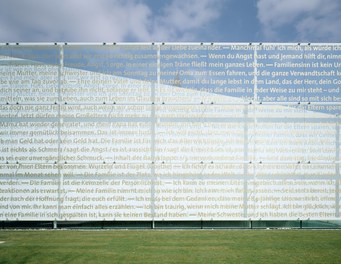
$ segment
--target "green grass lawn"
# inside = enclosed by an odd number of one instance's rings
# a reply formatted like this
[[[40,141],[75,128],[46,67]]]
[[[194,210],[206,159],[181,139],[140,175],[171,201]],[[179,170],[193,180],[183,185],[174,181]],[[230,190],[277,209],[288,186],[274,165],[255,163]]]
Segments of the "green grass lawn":
[[[81,231],[59,230],[41,231],[0,231],[0,263],[296,263],[341,263],[341,230],[252,230],[153,230],[128,230]]]

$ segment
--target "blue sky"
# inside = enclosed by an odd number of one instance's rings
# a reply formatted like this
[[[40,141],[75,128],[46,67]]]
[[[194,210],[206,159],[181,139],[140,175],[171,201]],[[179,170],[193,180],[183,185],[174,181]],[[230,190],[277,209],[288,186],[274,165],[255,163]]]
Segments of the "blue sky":
[[[263,42],[341,42],[341,1],[337,0],[166,0],[162,1],[134,0],[60,0],[56,1],[40,0],[0,0],[0,42],[113,42],[128,42],[132,41],[147,42]]]

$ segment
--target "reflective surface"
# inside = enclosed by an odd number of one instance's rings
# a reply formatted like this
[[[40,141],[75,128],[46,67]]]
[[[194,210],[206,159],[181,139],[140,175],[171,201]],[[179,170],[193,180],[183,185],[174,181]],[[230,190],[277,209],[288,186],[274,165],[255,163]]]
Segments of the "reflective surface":
[[[339,219],[340,179],[341,46],[329,44],[206,44],[195,43],[191,44],[47,45],[0,45],[0,132],[1,136],[0,179],[1,186],[0,219],[7,220],[167,220],[320,219]]]

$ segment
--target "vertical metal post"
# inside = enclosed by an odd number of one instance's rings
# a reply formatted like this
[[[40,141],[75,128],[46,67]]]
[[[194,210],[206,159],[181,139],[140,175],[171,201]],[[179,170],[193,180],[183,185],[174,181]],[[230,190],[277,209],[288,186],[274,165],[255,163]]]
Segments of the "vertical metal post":
[[[61,45],[60,48],[60,60],[58,68],[58,102],[56,102],[58,105],[58,153],[57,168],[59,177],[58,190],[58,218],[61,219],[61,198],[62,200],[61,194],[63,183],[63,175],[61,172],[60,164],[61,154],[61,103],[61,99],[62,101],[61,94],[61,77],[64,61],[64,54],[63,45]]]
[[[245,105],[244,108],[244,154],[243,177],[244,175],[244,184],[243,189],[244,187],[243,202],[243,210],[244,208],[243,217],[246,218],[247,218],[248,210],[247,211],[248,197],[247,199],[248,191],[248,181],[247,177],[248,173],[248,118],[247,120],[248,114],[248,105]]]
[[[340,158],[340,124],[337,120],[336,125],[336,133],[335,140],[336,156],[335,161],[336,159],[335,168],[335,177],[336,175],[335,184],[335,217],[338,218],[340,217],[340,193],[339,195],[340,189],[340,162],[339,164]]]
[[[254,52],[254,92],[253,90],[254,94],[254,101],[257,101],[258,99],[258,83],[257,85],[258,80],[258,76],[257,61],[257,50],[255,47]]]
[[[253,148],[253,158],[255,159],[256,157],[256,137],[255,139],[256,133],[256,126],[257,122],[256,113],[256,108],[255,104],[257,100],[258,102],[258,79],[257,60],[257,51],[255,47],[254,52],[254,94],[253,98],[254,102],[254,114],[254,132],[253,137],[254,141]],[[254,169],[254,174],[255,172],[255,167]],[[254,164],[256,163],[254,162],[253,162]],[[253,160],[255,161],[257,160]]]
[[[154,216],[155,218],[155,133],[156,119],[155,110],[156,90],[156,86],[159,87],[160,79],[160,45],[157,45],[157,83],[153,82],[151,82],[151,163],[152,161],[151,168],[151,204],[150,204],[152,219],[152,229],[156,228],[155,227]]]
[[[253,97],[253,117],[254,115],[253,122],[253,136],[252,134],[253,142],[253,148],[252,152],[253,162],[252,160],[253,168],[253,192],[255,195],[255,189],[256,187],[255,182],[257,173],[256,169],[256,157],[257,159],[256,150],[256,129],[257,124],[256,111],[256,104],[255,104],[258,99],[258,78],[257,59],[257,50],[255,47],[254,52],[254,78],[253,80],[254,84]],[[252,220],[251,222],[251,230],[252,228]]]

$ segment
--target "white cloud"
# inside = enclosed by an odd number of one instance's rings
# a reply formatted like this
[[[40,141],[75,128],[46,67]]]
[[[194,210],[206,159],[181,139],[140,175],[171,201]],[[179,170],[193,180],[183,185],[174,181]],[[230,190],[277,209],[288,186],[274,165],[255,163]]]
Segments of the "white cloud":
[[[297,41],[341,41],[341,32],[339,28],[341,24],[341,6],[339,0],[263,0],[259,0],[257,4],[258,12],[258,18],[262,26],[263,32],[267,39],[276,40],[281,38],[279,32],[286,26],[292,27],[295,32]]]
[[[4,25],[7,30],[7,34],[0,36],[2,40],[12,41],[19,37],[21,41],[51,41],[55,40],[72,41],[99,41],[112,40],[122,41],[129,34],[136,33],[130,22],[137,18],[136,27],[139,27],[147,22],[151,10],[135,1],[127,1],[127,2],[116,0],[112,1],[106,0],[89,1],[75,0],[64,0],[56,1],[34,0],[29,1],[11,0],[3,0],[0,9],[0,24]]]
[[[191,40],[198,37],[200,28],[204,27],[219,17],[219,5],[223,0],[202,0],[198,1],[190,0],[173,0],[155,15],[149,5],[150,1],[132,0],[61,0],[57,1],[35,0],[0,0],[0,41],[5,42],[44,41],[82,41],[86,42],[111,41],[117,42],[130,40],[143,41],[176,41],[187,38]]]
[[[201,1],[189,0],[186,1],[182,0],[173,0],[169,5],[165,7],[160,17],[157,18],[155,22],[157,23],[154,33],[157,38],[166,38],[170,40],[176,36],[180,36],[180,38],[191,38],[190,36],[195,33],[200,33],[196,31],[198,31],[209,25],[209,23],[217,19],[220,15],[220,7],[223,1],[217,0],[199,0]],[[162,32],[166,32],[169,31],[167,36]]]

